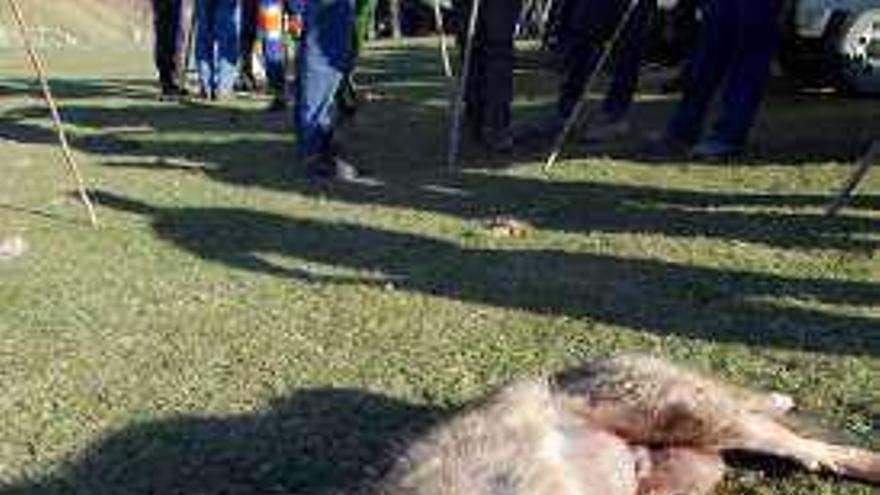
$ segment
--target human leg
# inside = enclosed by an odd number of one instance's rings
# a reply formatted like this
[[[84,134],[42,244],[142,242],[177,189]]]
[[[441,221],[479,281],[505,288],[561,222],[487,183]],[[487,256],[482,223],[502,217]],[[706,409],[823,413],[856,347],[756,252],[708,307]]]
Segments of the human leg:
[[[215,0],[196,0],[195,6],[197,21],[196,44],[195,50],[197,67],[200,84],[200,95],[206,98],[212,98],[216,90],[216,85],[214,80],[215,66],[215,50],[213,20],[213,15]]]
[[[727,73],[734,54],[736,33],[733,21],[736,11],[731,2],[724,0],[710,0],[705,3],[703,25],[697,48],[685,72],[687,77],[682,98],[673,113],[667,125],[666,136],[667,140],[687,143],[692,143],[699,138],[708,108],[715,93]]]
[[[740,149],[745,143],[760,106],[770,73],[770,65],[778,40],[778,15],[780,2],[776,0],[728,0],[737,6],[737,47],[725,85],[722,100],[721,114],[713,129],[710,140],[727,146],[734,151]]]
[[[294,117],[298,133],[298,145],[299,153],[307,163],[307,167],[326,167],[334,152],[332,144],[333,130],[334,97],[342,78],[350,69],[353,60],[352,43],[354,24],[354,0],[312,0],[307,3],[304,14],[304,36],[299,46],[297,60],[296,102]],[[310,170],[310,172],[326,173],[326,170]]]
[[[215,68],[216,90],[216,97],[230,96],[233,92],[240,52],[240,36],[241,4],[239,0],[214,0],[217,2],[214,17],[216,52],[216,58],[217,64]]]

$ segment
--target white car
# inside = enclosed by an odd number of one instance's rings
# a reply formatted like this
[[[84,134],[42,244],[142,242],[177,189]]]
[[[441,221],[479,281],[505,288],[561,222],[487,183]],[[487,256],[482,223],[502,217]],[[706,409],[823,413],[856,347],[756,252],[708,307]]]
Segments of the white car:
[[[833,84],[846,91],[863,94],[880,94],[880,0],[786,0],[781,21],[783,27],[782,42],[777,56],[785,73],[809,84]],[[689,12],[700,0],[657,0],[661,10],[659,34],[674,38],[694,40],[693,34],[677,33],[678,28],[669,20],[686,18],[695,14]]]
[[[784,41],[779,56],[784,68],[795,75],[801,75],[809,79],[834,82],[846,89],[858,93],[880,93],[880,0],[795,0],[786,11]]]

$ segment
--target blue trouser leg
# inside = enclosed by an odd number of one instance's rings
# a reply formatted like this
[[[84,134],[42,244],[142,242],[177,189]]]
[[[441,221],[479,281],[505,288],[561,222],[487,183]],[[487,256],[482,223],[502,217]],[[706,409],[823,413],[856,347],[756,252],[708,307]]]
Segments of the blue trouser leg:
[[[231,92],[235,81],[239,51],[240,0],[199,0],[196,2],[197,24],[196,56],[202,91],[213,95]]]
[[[739,33],[737,51],[733,59],[722,97],[722,109],[718,120],[713,129],[713,138],[726,143],[738,146],[744,144],[760,107],[766,85],[769,78],[773,53],[777,45],[778,31],[777,21],[779,2],[775,0],[727,0],[736,5],[738,11],[737,20]]]
[[[216,89],[217,93],[229,93],[233,91],[234,84],[236,79],[240,48],[240,36],[241,4],[240,0],[215,0],[218,4],[214,14],[214,32],[216,39],[216,55],[217,59]]]
[[[334,97],[342,78],[351,68],[354,56],[353,43],[355,12],[355,0],[308,0],[304,14],[304,37],[298,48],[297,61],[296,101],[294,118],[298,133],[298,145],[301,156],[307,156],[326,151],[332,137]]]
[[[181,0],[152,0],[154,36],[155,43],[154,50],[154,59],[162,87],[167,88],[175,85],[179,54],[182,43],[182,19]]]
[[[213,94],[216,89],[216,83],[214,79],[215,68],[216,62],[215,57],[213,15],[214,7],[217,0],[197,0],[195,5],[197,21],[196,44],[196,60],[200,83],[201,90],[207,94]]]
[[[260,16],[262,21],[260,34],[262,42],[264,62],[268,84],[272,91],[277,95],[283,95],[285,84],[285,57],[284,34],[282,21],[284,7],[283,0],[260,0]]]
[[[736,27],[737,8],[733,0],[708,0],[704,7],[703,27],[698,42],[698,46],[686,70],[686,79],[682,99],[677,106],[667,126],[666,136],[677,141],[692,142],[699,138],[708,108],[716,91],[725,77],[736,50],[738,33]]]
[[[618,44],[613,78],[602,107],[602,113],[607,121],[616,121],[624,117],[632,104],[634,94],[637,88],[644,47],[648,41],[653,21],[657,11],[657,0],[640,0],[624,28]]]

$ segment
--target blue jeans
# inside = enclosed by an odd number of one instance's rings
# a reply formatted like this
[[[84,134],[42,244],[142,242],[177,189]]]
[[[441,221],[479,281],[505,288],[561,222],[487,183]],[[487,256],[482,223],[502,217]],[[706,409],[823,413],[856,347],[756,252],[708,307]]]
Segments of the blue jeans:
[[[703,26],[697,50],[690,61],[682,99],[668,123],[666,134],[668,138],[691,144],[699,138],[708,108],[716,91],[724,81],[721,112],[712,132],[712,139],[736,146],[744,144],[759,109],[770,72],[771,59],[778,40],[778,15],[781,1],[777,0],[708,0],[703,9]]]
[[[197,25],[196,42],[196,57],[201,89],[207,95],[227,94],[232,92],[237,72],[237,64],[239,56],[240,5],[240,0],[196,0]]]
[[[298,146],[300,155],[304,157],[327,151],[331,143],[336,92],[344,76],[351,70],[354,60],[355,0],[309,0],[304,11],[304,36],[298,48],[294,119],[298,134]]]
[[[605,48],[605,43],[610,40],[630,5],[629,0],[575,0],[567,7],[560,31],[560,40],[562,45],[564,70],[557,109],[560,116],[568,117],[581,98],[589,76],[594,70]],[[613,79],[603,104],[602,113],[609,121],[623,118],[631,105],[637,85],[644,46],[647,42],[651,26],[657,10],[657,0],[638,0],[637,4],[622,32],[616,46],[616,55]]]
[[[163,89],[168,89],[177,85],[177,78],[178,62],[181,55],[182,37],[183,32],[182,25],[182,11],[181,6],[182,0],[152,0],[153,12],[154,42],[154,60],[159,76],[160,83]]]

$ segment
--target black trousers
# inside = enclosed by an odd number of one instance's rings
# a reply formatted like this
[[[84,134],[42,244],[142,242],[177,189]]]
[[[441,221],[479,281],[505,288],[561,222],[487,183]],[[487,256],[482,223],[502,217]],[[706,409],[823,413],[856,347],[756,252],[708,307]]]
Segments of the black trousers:
[[[514,42],[514,30],[521,8],[521,0],[481,0],[477,29],[475,34],[469,78],[466,82],[466,114],[469,124],[477,131],[500,131],[508,128],[510,124],[510,108],[513,96]],[[459,20],[458,42],[463,54],[466,41],[469,15],[473,0],[455,0],[454,4]]]
[[[183,55],[181,51],[184,30],[182,24],[182,0],[152,0],[154,36],[154,59],[160,82],[163,88],[170,88],[176,85],[178,68],[182,63],[181,59]]]

